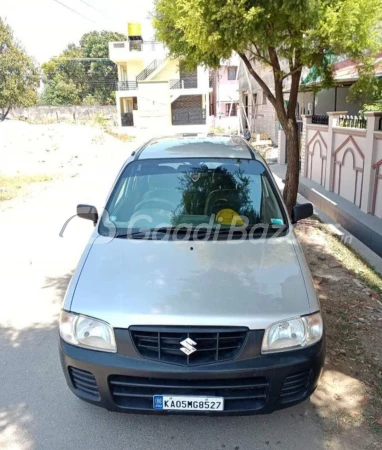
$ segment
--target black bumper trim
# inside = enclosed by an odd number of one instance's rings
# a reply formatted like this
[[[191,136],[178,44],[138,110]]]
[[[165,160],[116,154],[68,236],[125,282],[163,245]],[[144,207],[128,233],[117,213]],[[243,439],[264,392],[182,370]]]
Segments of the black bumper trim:
[[[79,398],[112,411],[153,414],[194,414],[227,415],[266,414],[301,402],[313,393],[319,381],[325,358],[325,339],[314,345],[305,349],[275,354],[264,355],[243,360],[236,360],[201,366],[184,367],[153,361],[138,357],[133,358],[118,354],[99,352],[72,346],[60,340],[60,358],[68,386]],[[266,398],[250,403],[252,392],[238,394],[239,399],[224,411],[215,412],[159,411],[153,409],[151,398],[154,392],[161,396],[159,387],[165,382],[164,390],[175,388],[192,395],[197,395],[198,390],[204,394],[220,391],[229,387],[244,389],[250,379],[256,380],[261,386],[260,377],[267,386],[265,394]],[[95,400],[74,387],[67,368],[71,367],[90,372],[95,377],[99,392],[99,399]],[[111,392],[110,379],[128,378],[129,386],[127,390],[121,390],[126,394],[139,392],[134,396],[147,399],[141,403],[137,402],[130,408],[127,402],[120,402],[119,406]],[[304,372],[310,374],[306,386],[298,395],[282,396],[285,388],[293,384],[294,377],[298,380]],[[140,386],[144,385],[151,390],[144,396],[140,396],[139,391],[128,391],[132,386],[131,382]],[[286,377],[290,377],[285,386],[284,383]],[[260,391],[254,395],[261,395]]]

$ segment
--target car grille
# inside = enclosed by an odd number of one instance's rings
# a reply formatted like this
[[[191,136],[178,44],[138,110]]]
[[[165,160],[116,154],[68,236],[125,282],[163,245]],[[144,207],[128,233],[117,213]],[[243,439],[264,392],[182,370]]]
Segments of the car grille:
[[[74,388],[83,393],[95,399],[99,399],[99,393],[97,385],[96,380],[93,374],[87,371],[82,370],[72,367],[68,367],[69,373]]]
[[[224,397],[224,411],[228,411],[232,412],[239,411],[243,412],[248,411],[254,411],[263,408],[266,402],[269,386],[267,378],[263,377],[241,378],[237,379],[190,380],[142,378],[114,375],[109,377],[109,383],[111,394],[115,403],[120,407],[125,409],[144,410],[153,410],[153,395],[184,395],[218,397]]]
[[[241,351],[247,335],[247,328],[225,328],[221,329],[201,328],[167,327],[155,328],[157,327],[130,327],[130,332],[137,351],[143,357],[170,363],[182,365],[192,365],[205,364],[228,360],[236,357]],[[182,345],[181,342],[188,338],[192,339],[196,344],[194,347],[197,351],[187,356],[181,349]]]
[[[286,403],[300,399],[306,395],[309,386],[310,378],[310,371],[303,372],[292,375],[285,377],[282,387],[280,398],[282,403]]]

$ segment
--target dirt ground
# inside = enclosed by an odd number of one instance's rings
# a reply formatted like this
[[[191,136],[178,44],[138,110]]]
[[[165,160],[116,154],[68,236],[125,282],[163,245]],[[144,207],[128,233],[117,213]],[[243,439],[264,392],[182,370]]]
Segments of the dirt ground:
[[[316,406],[324,427],[338,434],[339,438],[344,435],[349,436],[363,449],[381,448],[382,444],[382,305],[382,279],[373,273],[374,290],[361,280],[357,262],[357,257],[333,236],[324,230],[320,223],[299,224],[296,230],[310,268],[321,304],[326,327],[327,353],[325,368],[319,387],[314,396],[313,402]],[[375,289],[380,279],[379,292]]]

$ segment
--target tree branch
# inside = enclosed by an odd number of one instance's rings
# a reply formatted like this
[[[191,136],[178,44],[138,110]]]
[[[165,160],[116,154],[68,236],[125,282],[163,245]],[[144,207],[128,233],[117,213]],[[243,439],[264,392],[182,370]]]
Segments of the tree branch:
[[[9,106],[4,114],[4,109],[2,109],[2,120],[5,120],[10,110],[10,106]]]
[[[296,50],[295,58],[291,83],[291,87],[289,97],[289,101],[287,109],[287,115],[289,119],[295,118],[296,108],[297,106],[298,94],[300,82],[302,71],[302,66],[300,63],[300,53]]]
[[[301,68],[293,74],[292,77],[290,92],[289,97],[289,101],[287,109],[287,113],[288,119],[293,119],[294,117],[295,119],[298,96],[300,81],[302,69]]]
[[[287,116],[284,104],[283,88],[282,83],[282,73],[278,56],[275,48],[270,46],[268,49],[270,59],[274,67],[275,67],[273,71],[275,87],[275,107],[277,114],[279,120],[282,126],[285,128],[287,121]]]
[[[294,68],[293,69],[292,71],[288,73],[283,75],[282,80],[286,79],[287,77],[291,76],[295,73],[300,70],[302,70],[303,66],[299,66]]]
[[[275,97],[271,91],[270,90],[268,86],[254,69],[251,64],[247,57],[244,53],[238,53],[240,57],[244,63],[247,69],[260,86],[273,106],[276,108],[276,101]]]
[[[256,53],[252,51],[254,50],[249,49],[249,50],[255,57],[264,62],[270,66],[273,67],[271,61],[269,60],[265,57],[261,55],[258,47],[255,43],[251,41],[251,43],[254,47],[256,51]]]

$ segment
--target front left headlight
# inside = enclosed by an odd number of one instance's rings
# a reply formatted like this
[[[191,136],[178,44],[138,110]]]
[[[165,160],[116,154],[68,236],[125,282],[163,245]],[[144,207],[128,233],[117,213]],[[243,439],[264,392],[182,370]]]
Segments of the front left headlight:
[[[60,336],[66,342],[73,345],[90,349],[109,352],[116,352],[116,345],[114,333],[112,327],[107,323],[97,319],[86,316],[75,314],[62,310],[59,324]]]
[[[262,353],[280,352],[302,348],[315,344],[322,338],[323,332],[323,323],[321,313],[316,313],[311,315],[278,322],[270,326],[265,332],[262,344]]]

